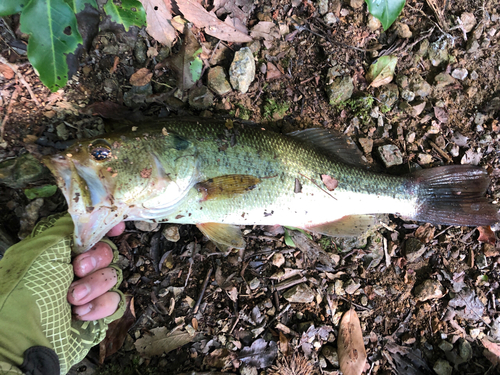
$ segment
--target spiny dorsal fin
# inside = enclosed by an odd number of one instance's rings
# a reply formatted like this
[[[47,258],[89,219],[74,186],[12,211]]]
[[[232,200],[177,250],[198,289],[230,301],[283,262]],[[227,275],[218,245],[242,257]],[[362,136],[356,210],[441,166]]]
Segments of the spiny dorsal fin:
[[[204,201],[219,198],[231,198],[237,195],[253,190],[257,184],[261,182],[259,178],[249,175],[243,175],[234,174],[230,175],[219,176],[198,183],[194,186],[202,195],[202,201]]]
[[[351,138],[336,131],[318,128],[308,128],[310,129],[301,130],[286,134],[312,147],[322,152],[327,155],[331,156],[353,166],[361,167],[366,169],[371,167],[355,143]]]
[[[238,226],[226,224],[216,223],[201,223],[196,225],[204,235],[217,245],[218,248],[223,252],[227,252],[229,247],[239,249],[245,249],[245,242],[242,235],[240,228]]]
[[[334,221],[304,228],[309,231],[329,236],[340,237],[352,237],[361,235],[373,227],[377,221],[376,215],[349,215],[341,218],[341,219]]]

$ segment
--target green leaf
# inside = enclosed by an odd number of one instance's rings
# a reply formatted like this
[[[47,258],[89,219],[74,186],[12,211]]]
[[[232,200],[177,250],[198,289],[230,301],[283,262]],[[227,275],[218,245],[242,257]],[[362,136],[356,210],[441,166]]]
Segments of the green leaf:
[[[50,196],[54,195],[57,190],[57,186],[55,185],[42,185],[44,186],[39,186],[23,190],[27,198],[31,200],[38,198],[50,197]]]
[[[201,58],[198,56],[202,53],[202,48],[200,48],[196,51],[195,51],[192,57],[193,59],[190,64],[189,69],[193,81],[196,82],[201,78],[202,71],[203,67],[203,62]]]
[[[287,229],[285,227],[284,229],[285,233],[284,234],[284,238],[285,244],[289,247],[295,248],[296,246],[289,233]]]
[[[106,14],[110,16],[112,21],[123,25],[127,32],[131,26],[136,26],[141,27],[146,25],[146,15],[144,9],[142,5],[139,1],[135,0],[123,0],[117,4],[112,0],[108,0],[103,8]]]
[[[97,4],[95,0],[66,0],[64,1],[68,4],[75,14],[77,14],[85,9],[85,4],[87,3],[92,6],[92,7],[97,8]]]
[[[13,14],[20,13],[30,0],[0,0],[0,17],[11,15]]]
[[[371,14],[379,20],[380,20],[385,31],[393,24],[401,12],[405,4],[405,0],[365,0],[368,6],[368,9]]]
[[[32,0],[22,11],[20,20],[21,24],[21,31],[30,35],[28,46],[28,57],[31,63],[38,73],[42,82],[53,92],[65,86],[68,79],[68,66],[66,60],[66,55],[75,51],[78,45],[82,43],[82,39],[79,33],[76,18],[74,13],[68,5],[62,0]]]
[[[378,87],[389,83],[392,81],[397,63],[398,59],[397,56],[390,55],[386,55],[379,58],[371,64],[366,78],[370,83],[371,87]]]

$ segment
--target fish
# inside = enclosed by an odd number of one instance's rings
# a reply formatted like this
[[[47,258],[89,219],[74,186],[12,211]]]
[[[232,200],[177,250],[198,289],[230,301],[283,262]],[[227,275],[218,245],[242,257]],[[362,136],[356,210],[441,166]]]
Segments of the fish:
[[[438,225],[479,226],[493,225],[499,221],[498,208],[484,196],[491,181],[485,169],[470,165],[450,165],[423,169],[401,176],[372,172],[362,160],[362,154],[351,139],[322,128],[312,128],[284,135],[257,126],[229,120],[170,118],[145,122],[96,138],[77,141],[65,151],[45,157],[43,161],[53,174],[68,203],[68,210],[75,224],[74,243],[77,253],[88,250],[119,222],[132,220],[162,223],[193,224],[222,250],[246,248],[240,227],[244,225],[282,225],[330,236],[357,236],[372,227],[380,214],[394,214],[406,219]]]

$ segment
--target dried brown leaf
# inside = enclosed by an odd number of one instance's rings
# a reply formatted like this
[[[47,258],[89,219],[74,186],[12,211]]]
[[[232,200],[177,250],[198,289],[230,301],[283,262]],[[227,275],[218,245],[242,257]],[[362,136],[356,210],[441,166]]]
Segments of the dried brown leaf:
[[[360,375],[364,369],[367,357],[364,345],[362,332],[358,316],[354,309],[351,309],[345,313],[340,323],[338,342],[338,353],[340,368],[344,375]]]
[[[269,81],[275,79],[280,78],[282,75],[278,68],[272,63],[268,61],[267,65],[266,80]],[[296,181],[298,181],[297,178]]]
[[[166,46],[171,47],[176,38],[176,32],[171,22],[172,16],[172,8],[170,0],[141,0],[142,3],[146,12],[146,16],[147,26],[146,31],[156,40]]]
[[[255,39],[263,39],[267,41],[271,41],[280,37],[279,30],[277,26],[273,22],[267,21],[261,21],[255,25],[252,29],[250,35]]]
[[[175,329],[171,332],[165,327],[151,329],[150,333],[139,339],[134,343],[137,350],[142,356],[150,358],[150,357],[170,352],[190,342],[194,339],[194,336],[187,332],[179,329]]]
[[[177,4],[184,17],[191,22],[198,28],[205,28],[205,33],[214,37],[228,42],[243,43],[251,42],[252,38],[248,35],[240,31],[234,27],[218,19],[216,15],[212,12],[208,12],[202,5],[193,0],[185,0],[181,1],[177,1]]]
[[[149,83],[150,82],[153,75],[153,73],[149,71],[150,70],[146,68],[142,68],[140,69],[131,75],[130,79],[130,83],[134,86],[143,86]]]
[[[14,72],[9,66],[4,64],[0,64],[0,74],[2,74],[6,80],[10,80],[10,79],[14,78],[15,73]]]
[[[496,241],[496,239],[495,232],[492,231],[490,226],[480,226],[476,229],[478,229],[479,233],[478,241],[486,243],[493,245],[495,245]]]
[[[489,341],[488,339],[484,338],[480,341],[486,349],[483,353],[488,360],[495,366],[498,366],[500,363],[500,345]]]
[[[321,177],[322,181],[329,191],[333,191],[338,185],[338,181],[334,178],[328,175],[321,175]]]

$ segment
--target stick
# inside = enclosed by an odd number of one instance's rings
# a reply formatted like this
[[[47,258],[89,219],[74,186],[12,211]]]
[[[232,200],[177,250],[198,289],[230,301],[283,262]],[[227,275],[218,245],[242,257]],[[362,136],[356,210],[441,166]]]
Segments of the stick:
[[[210,277],[213,271],[213,268],[210,268],[207,274],[203,284],[201,293],[194,308],[193,312],[195,315],[198,311],[200,305],[204,296]]]
[[[40,106],[40,103],[34,94],[30,86],[29,85],[18,70],[17,66],[9,62],[2,56],[0,56],[0,63],[2,63],[10,67],[16,74],[19,80],[25,87],[29,93],[31,97],[31,98],[35,103],[38,106]]]

